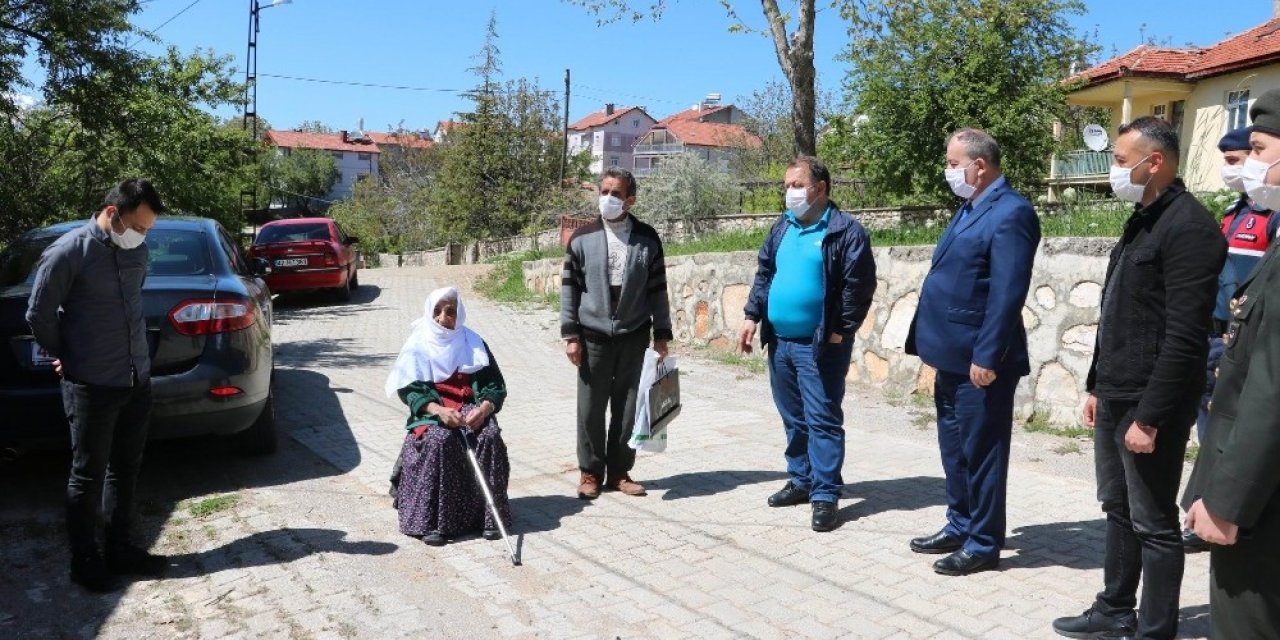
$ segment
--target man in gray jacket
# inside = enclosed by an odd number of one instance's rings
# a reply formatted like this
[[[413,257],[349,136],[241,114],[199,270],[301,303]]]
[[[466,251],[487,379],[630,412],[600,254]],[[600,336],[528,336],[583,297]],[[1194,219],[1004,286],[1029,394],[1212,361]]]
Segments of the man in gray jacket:
[[[39,260],[26,318],[38,343],[56,359],[53,364],[60,375],[64,408],[69,421],[73,457],[67,493],[67,526],[71,549],[71,580],[91,591],[103,592],[115,589],[115,574],[157,577],[163,572],[167,561],[132,545],[129,536],[134,490],[148,430],[151,402],[150,365],[141,291],[149,260],[144,238],[164,208],[154,187],[147,180],[129,179],[109,191],[102,210],[85,225],[62,236],[46,249]],[[108,511],[104,547],[98,547],[104,509]]]
[[[634,176],[627,170],[610,166],[601,176],[599,206],[601,220],[580,229],[569,239],[562,276],[561,307],[561,331],[569,361],[578,369],[578,459],[581,475],[577,495],[583,499],[596,499],[603,487],[636,496],[645,495],[645,489],[629,477],[636,453],[627,445],[633,426],[638,387],[645,352],[652,332],[653,348],[663,358],[672,335],[663,247],[656,230],[628,213],[636,201],[637,185]],[[607,432],[605,422],[606,406],[611,411]]]

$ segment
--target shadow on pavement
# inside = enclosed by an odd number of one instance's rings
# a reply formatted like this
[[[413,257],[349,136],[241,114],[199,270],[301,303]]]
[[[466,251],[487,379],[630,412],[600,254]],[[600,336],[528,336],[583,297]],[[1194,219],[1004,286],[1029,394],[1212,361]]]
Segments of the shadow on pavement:
[[[1076,569],[1090,570],[1103,568],[1106,520],[1099,518],[1075,522],[1062,522],[1014,527],[1006,542],[1006,549],[1019,551],[1016,555],[1006,555],[1001,561],[1001,570],[1038,568],[1058,566]]]
[[[590,501],[567,495],[511,497],[510,504],[514,525],[510,533],[514,535],[551,531],[559,528],[563,519],[580,513],[590,505]]]
[[[871,480],[844,485],[842,499],[861,498],[858,502],[839,508],[839,522],[846,523],[865,517],[889,511],[912,511],[945,504],[945,487],[943,478],[930,476],[916,476],[881,480]]]
[[[332,553],[356,555],[385,555],[393,552],[399,547],[391,543],[367,541],[359,542],[344,541],[347,532],[331,529],[301,528],[284,528],[276,530],[255,533],[207,551],[170,556],[171,566],[165,578],[183,578],[213,574],[223,570],[292,562],[316,553]]]
[[[786,472],[753,470],[739,471],[718,470],[685,473],[643,482],[647,489],[666,490],[662,497],[663,500],[675,500],[684,498],[703,497],[732,490],[740,486],[785,480],[787,476]]]
[[[298,340],[278,345],[275,350],[276,365],[281,367],[332,368],[342,368],[375,366],[389,368],[398,354],[384,354],[370,353],[356,349],[355,340],[351,338],[330,338],[332,339]]]
[[[351,300],[347,301],[338,300],[333,293],[326,291],[305,291],[279,293],[274,300],[274,307],[277,313],[276,319],[296,319],[297,314],[312,309],[323,312],[327,315],[350,315],[371,309],[366,306],[381,296],[381,287],[369,284],[362,284],[359,288],[353,291]]]
[[[329,529],[283,529],[257,532],[206,551],[186,551],[211,537],[212,523],[225,513],[202,517],[192,506],[203,497],[234,495],[243,490],[287,485],[343,474],[359,463],[360,455],[334,389],[326,376],[311,371],[284,368],[277,370],[275,385],[277,421],[281,439],[279,452],[267,457],[244,457],[237,452],[234,439],[210,437],[151,442],[147,446],[137,492],[135,541],[145,547],[157,547],[173,556],[172,577],[194,577],[230,568],[290,562],[311,554],[328,551],[375,555],[391,552],[395,545],[344,540],[345,532]],[[69,583],[64,508],[69,451],[39,451],[0,467],[0,599],[0,637],[95,637],[113,614],[126,590],[100,595],[92,595]],[[324,458],[288,436],[293,432],[323,439]]]

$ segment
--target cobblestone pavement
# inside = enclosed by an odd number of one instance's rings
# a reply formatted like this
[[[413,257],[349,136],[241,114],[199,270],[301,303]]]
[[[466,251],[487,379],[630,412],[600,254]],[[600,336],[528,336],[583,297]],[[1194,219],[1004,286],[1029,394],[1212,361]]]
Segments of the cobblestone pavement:
[[[386,480],[403,437],[404,409],[381,392],[386,371],[430,288],[473,278],[474,267],[365,270],[355,304],[333,305],[308,301],[281,305],[276,316],[277,408],[284,439],[281,451],[270,458],[240,459],[222,441],[200,440],[156,444],[148,450],[141,509],[145,534],[155,549],[174,556],[174,569],[164,580],[135,582],[118,594],[91,597],[68,584],[60,505],[67,456],[34,454],[0,470],[0,637],[593,638],[1052,638],[1051,619],[1084,610],[1101,584],[1102,518],[1094,500],[1089,442],[1018,432],[1009,484],[1010,538],[999,570],[958,579],[933,574],[930,557],[909,552],[908,539],[935,531],[943,522],[941,467],[926,408],[910,400],[851,390],[845,404],[849,434],[841,528],[821,535],[808,529],[808,508],[769,509],[764,499],[783,484],[782,433],[764,376],[680,351],[685,409],[672,427],[668,452],[641,457],[632,475],[650,489],[643,499],[608,493],[593,503],[575,499],[574,376],[561,351],[554,313],[544,309],[511,310],[470,295],[467,319],[495,351],[511,390],[499,416],[512,461],[511,498],[523,567],[511,567],[501,543],[472,538],[434,549],[398,533]],[[1207,556],[1190,556],[1183,591],[1182,637],[1207,636]]]

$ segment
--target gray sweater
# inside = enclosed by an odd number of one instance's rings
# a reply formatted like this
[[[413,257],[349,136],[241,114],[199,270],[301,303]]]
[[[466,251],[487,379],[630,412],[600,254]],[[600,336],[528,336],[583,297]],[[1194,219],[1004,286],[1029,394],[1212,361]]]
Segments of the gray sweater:
[[[598,220],[575,231],[568,244],[562,274],[561,307],[561,333],[563,338],[583,338],[605,342],[619,336],[652,328],[654,341],[671,341],[672,335],[663,246],[654,228],[633,217],[623,282],[615,310],[611,314],[611,299],[608,263],[608,242],[602,222]]]
[[[38,343],[61,361],[65,378],[83,384],[114,387],[132,387],[135,373],[139,381],[149,380],[150,364],[141,291],[148,264],[148,250],[145,244],[130,250],[119,249],[92,219],[85,225],[62,236],[46,249],[39,260],[26,318]]]

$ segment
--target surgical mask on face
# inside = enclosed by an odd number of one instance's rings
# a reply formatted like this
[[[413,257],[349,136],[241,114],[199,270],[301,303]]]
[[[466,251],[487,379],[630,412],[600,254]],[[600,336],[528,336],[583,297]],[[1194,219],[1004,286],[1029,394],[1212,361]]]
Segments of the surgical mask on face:
[[[794,188],[787,188],[785,196],[785,202],[787,209],[794,213],[795,216],[802,217],[806,214],[811,206],[807,199],[807,187],[796,187]]]
[[[1224,165],[1221,170],[1221,177],[1226,186],[1231,190],[1237,192],[1244,192],[1245,188],[1242,178],[1243,165],[1239,164],[1233,165]]]
[[[120,248],[126,250],[134,249],[143,244],[145,240],[145,234],[141,233],[130,227],[126,226],[123,233],[119,233],[115,231],[115,223],[119,218],[118,214],[111,222],[110,235],[114,243]]]
[[[1141,202],[1145,193],[1146,183],[1140,185],[1132,183],[1131,176],[1133,169],[1148,161],[1151,156],[1147,156],[1133,167],[1125,167],[1111,166],[1109,179],[1111,186],[1117,198],[1123,201],[1134,203]]]
[[[618,219],[624,212],[624,201],[612,195],[600,195],[598,206],[601,216],[606,220],[612,221]]]
[[[963,167],[947,168],[944,172],[946,181],[954,194],[959,197],[967,200],[971,198],[976,191],[976,186],[967,183],[966,176],[967,168],[973,164],[973,160]]]
[[[1244,163],[1241,174],[1242,181],[1249,198],[1266,209],[1273,210],[1280,210],[1280,185],[1274,185],[1266,184],[1265,180],[1270,169],[1277,164],[1280,160],[1269,164],[1250,156]]]

